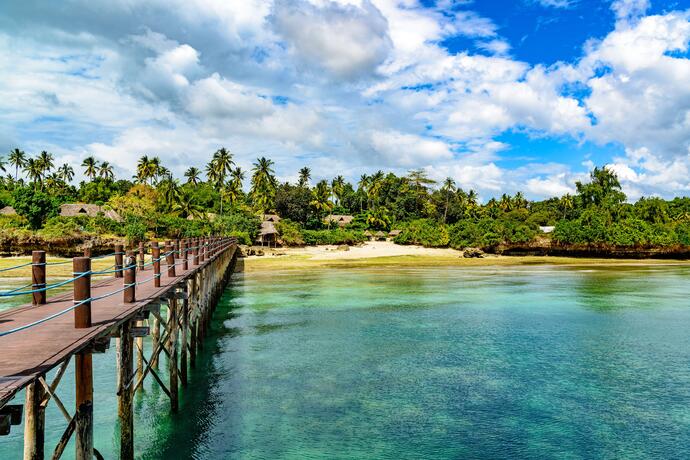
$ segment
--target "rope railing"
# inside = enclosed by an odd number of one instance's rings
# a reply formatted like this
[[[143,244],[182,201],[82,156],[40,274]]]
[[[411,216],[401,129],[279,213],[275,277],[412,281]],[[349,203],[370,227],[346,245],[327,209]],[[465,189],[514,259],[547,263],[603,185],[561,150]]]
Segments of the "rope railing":
[[[125,273],[125,281],[121,288],[96,296],[91,296],[89,291],[88,298],[79,301],[75,300],[73,305],[38,320],[0,333],[0,337],[10,335],[44,323],[74,310],[81,305],[89,304],[109,297],[124,292],[126,304],[134,302],[136,287],[156,280],[156,287],[160,286],[157,280],[161,278],[160,263],[156,267],[156,262],[160,262],[172,256],[173,263],[168,265],[169,270],[168,275],[176,277],[183,274],[176,274],[174,268],[179,265],[187,265],[191,263],[201,265],[214,258],[223,251],[238,241],[234,238],[218,238],[187,247],[188,241],[183,242],[183,247],[177,241],[172,249],[162,253],[157,257],[151,256],[147,263],[140,265],[136,262],[120,267],[118,266],[117,257],[125,254],[134,256],[138,251],[131,251],[127,253],[117,251],[103,256],[74,259],[75,271],[72,278],[52,284],[45,284],[45,278],[41,282],[35,282],[0,293],[0,297],[8,297],[40,293],[74,283],[74,299],[78,297],[77,291],[78,287],[76,281],[84,277],[90,276]],[[105,269],[95,271],[90,269],[92,259],[100,259],[116,255],[116,264]],[[49,262],[38,262],[34,261],[0,270],[0,272],[25,267],[30,265],[43,271],[43,278],[45,275],[45,266],[63,264],[71,261]],[[154,264],[154,274],[149,278],[137,281],[136,276],[137,268],[140,270]],[[77,260],[88,264],[88,270],[76,272]],[[193,252],[194,258],[190,259],[187,254]],[[42,260],[45,260],[45,253],[41,251]],[[32,286],[40,286],[29,290],[25,289]],[[80,298],[85,297],[79,293]]]

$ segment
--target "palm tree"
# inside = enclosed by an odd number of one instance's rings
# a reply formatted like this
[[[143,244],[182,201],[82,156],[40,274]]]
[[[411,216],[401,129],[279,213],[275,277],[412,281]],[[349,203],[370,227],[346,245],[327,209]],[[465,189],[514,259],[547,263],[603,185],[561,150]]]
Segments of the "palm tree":
[[[92,155],[83,160],[81,166],[85,168],[85,175],[93,181],[97,177],[97,172],[98,164]]]
[[[219,191],[220,197],[220,214],[223,215],[223,205],[227,175],[231,172],[231,168],[234,164],[231,153],[226,148],[222,147],[214,153],[212,160],[208,164],[206,168],[206,172],[210,183]]]
[[[54,156],[46,151],[42,151],[39,155],[37,159],[38,162],[42,171],[42,176],[45,177],[47,173],[51,171],[54,167]]]
[[[102,162],[99,169],[99,174],[101,178],[108,180],[113,180],[114,176],[113,166],[108,163],[110,162]]]
[[[322,217],[333,209],[333,204],[330,200],[331,193],[327,181],[323,180],[318,183],[312,191],[312,200],[310,204],[316,211]]]
[[[185,171],[184,175],[187,179],[187,184],[191,184],[195,186],[199,184],[200,180],[200,176],[201,172],[198,168],[194,167],[190,167]]]
[[[3,157],[1,155],[0,158],[0,171],[1,169],[4,173],[6,171],[5,168],[5,161]]]
[[[369,185],[369,181],[370,179],[368,175],[364,174],[362,174],[358,183],[358,187],[360,194],[360,213],[361,211],[362,213],[363,209],[362,195],[367,193],[367,189]]]
[[[271,207],[273,198],[275,195],[277,184],[272,167],[274,162],[261,156],[253,165],[252,185],[250,192],[255,205],[258,211],[264,212]]]
[[[379,170],[369,178],[368,196],[372,203],[378,204],[379,196],[381,189],[383,185],[384,175],[383,171]]]
[[[568,211],[573,209],[574,207],[574,202],[573,197],[569,194],[565,194],[560,198],[559,202],[559,206],[562,210],[563,214],[563,219],[565,219],[568,212]]]
[[[446,223],[447,218],[447,214],[450,200],[450,196],[454,193],[456,189],[455,182],[451,177],[447,177],[444,182],[441,190],[445,195],[446,199],[445,201],[445,205],[443,223]]]
[[[195,202],[193,195],[188,192],[181,190],[179,194],[176,197],[171,210],[182,217],[188,217],[199,218],[203,216],[203,208]]]
[[[300,187],[307,187],[309,183],[309,181],[311,177],[311,169],[305,166],[299,170],[299,174],[298,185]]]
[[[164,206],[167,210],[172,210],[176,204],[180,204],[181,190],[177,181],[171,177],[166,177],[158,183],[158,187],[157,189],[163,202]]]
[[[59,178],[66,183],[71,182],[74,176],[74,171],[72,167],[68,164],[64,164],[58,168],[57,173]]]
[[[342,175],[340,175],[333,179],[331,184],[332,192],[336,200],[336,205],[340,204],[345,185],[345,181]]]
[[[15,167],[15,181],[18,177],[18,173],[19,169],[24,168],[26,161],[26,156],[25,152],[15,147],[10,153],[8,158],[9,164]]]
[[[233,170],[232,169],[231,175],[232,177],[231,184],[241,191],[243,186],[243,181],[245,177],[245,174],[240,167],[238,167]]]
[[[34,185],[34,188],[38,184],[43,188],[42,179],[43,169],[38,159],[28,158],[25,165],[24,170],[31,181]]]
[[[161,174],[161,166],[160,159],[157,157],[149,158],[146,154],[138,160],[137,167],[136,178],[138,182],[143,184],[149,182],[152,187],[155,178]]]

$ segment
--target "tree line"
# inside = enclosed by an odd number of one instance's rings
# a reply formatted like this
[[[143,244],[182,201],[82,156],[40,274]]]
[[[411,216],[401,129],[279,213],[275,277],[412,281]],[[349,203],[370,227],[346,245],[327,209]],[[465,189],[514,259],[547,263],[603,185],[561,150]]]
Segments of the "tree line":
[[[0,179],[0,207],[12,205],[21,218],[4,220],[3,228],[21,228],[58,234],[68,231],[88,231],[96,233],[124,233],[133,239],[144,238],[145,234],[192,236],[212,231],[239,232],[248,243],[255,239],[262,214],[275,213],[284,219],[277,227],[285,244],[357,242],[365,239],[364,231],[401,230],[395,242],[436,246],[495,248],[502,244],[529,244],[545,237],[561,245],[664,246],[690,244],[690,199],[683,197],[670,200],[646,196],[633,203],[628,202],[615,173],[606,168],[594,168],[588,182],[576,182],[575,193],[532,202],[520,192],[493,197],[482,204],[475,190],[462,189],[451,177],[437,183],[422,169],[411,170],[404,176],[379,170],[371,174],[363,174],[354,184],[340,175],[313,183],[311,169],[306,166],[299,169],[296,182],[280,182],[275,175],[273,160],[258,157],[247,172],[236,164],[232,153],[224,147],[213,153],[205,168],[190,167],[177,179],[158,157],[145,155],[138,159],[135,176],[128,178],[116,178],[112,164],[89,156],[80,164],[86,180],[74,184],[75,170],[68,164],[57,166],[53,155],[45,151],[31,157],[19,149],[12,150],[6,158],[0,158],[0,170],[8,173]],[[59,205],[71,202],[93,203],[115,210],[124,218],[124,224],[117,225],[102,219],[68,219],[56,217]],[[336,228],[323,219],[330,214],[352,215],[355,219],[344,229]],[[551,235],[544,235],[539,229],[545,226],[556,227]]]

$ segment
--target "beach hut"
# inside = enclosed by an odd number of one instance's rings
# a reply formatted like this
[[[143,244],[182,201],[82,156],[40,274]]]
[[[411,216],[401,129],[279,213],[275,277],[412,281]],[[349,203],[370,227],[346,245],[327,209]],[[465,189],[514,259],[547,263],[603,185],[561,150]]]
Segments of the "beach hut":
[[[261,217],[262,222],[271,222],[276,223],[281,221],[281,217],[276,214],[263,214]]]
[[[392,240],[393,239],[399,235],[403,231],[399,230],[391,230],[388,234],[388,239]]]
[[[1,209],[0,210],[0,215],[11,216],[16,216],[17,214],[16,210],[12,207],[10,206],[6,206]]]
[[[385,233],[381,231],[377,231],[374,236],[375,236],[376,240],[381,241],[385,241],[386,239],[386,235]]]
[[[261,225],[259,236],[257,242],[264,246],[265,243],[270,247],[271,243],[273,243],[275,247],[278,232],[273,222],[269,221],[264,221]]]
[[[115,211],[110,209],[106,209],[101,206],[93,204],[76,203],[62,204],[60,207],[59,215],[63,217],[72,217],[81,216],[96,217],[100,214],[107,218],[120,222],[123,220],[119,214]]]
[[[362,234],[371,241],[372,240],[373,240],[374,235],[371,231],[367,230]]]
[[[353,221],[354,217],[350,215],[329,215],[324,218],[324,223],[328,225],[335,223],[340,227],[344,227],[349,224]]]

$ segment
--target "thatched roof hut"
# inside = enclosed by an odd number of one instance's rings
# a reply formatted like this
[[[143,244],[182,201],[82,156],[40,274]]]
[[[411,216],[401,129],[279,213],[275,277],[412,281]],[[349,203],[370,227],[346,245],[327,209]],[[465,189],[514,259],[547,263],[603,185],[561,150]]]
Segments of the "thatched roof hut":
[[[354,217],[350,215],[329,215],[324,218],[324,223],[328,224],[335,223],[340,227],[343,227],[349,224],[353,221]]]
[[[16,210],[12,207],[10,206],[6,206],[1,209],[0,210],[0,215],[12,216],[16,216],[17,214]]]
[[[403,232],[400,230],[391,230],[388,235],[389,237],[393,238],[401,234]]]
[[[276,223],[280,221],[281,217],[276,214],[263,214],[261,217],[262,222],[272,222]]]
[[[205,218],[212,222],[213,221],[217,218],[217,214],[209,212],[210,213],[206,213]],[[195,220],[196,218],[192,215],[188,215],[186,219],[189,220]]]
[[[265,221],[261,223],[261,227],[257,241],[258,243],[262,244],[267,243],[270,245],[271,242],[275,243],[278,232],[273,222],[271,221]]]
[[[378,239],[381,240],[386,238],[386,234],[385,233],[381,231],[377,231],[374,236]]]
[[[65,217],[71,217],[82,216],[97,217],[101,212],[104,217],[120,222],[123,220],[119,214],[115,211],[110,209],[106,209],[101,206],[93,204],[75,203],[61,205],[59,215]]]

